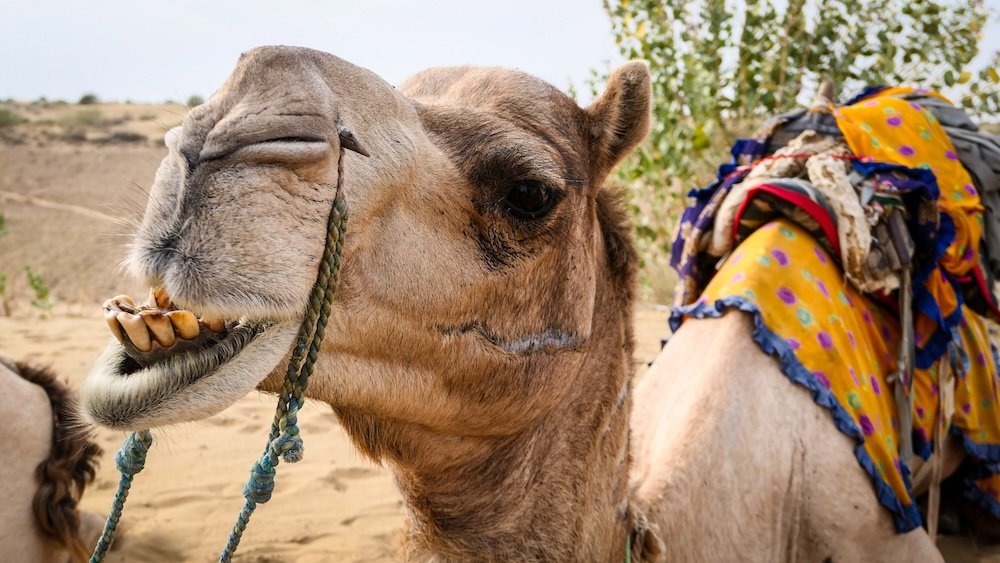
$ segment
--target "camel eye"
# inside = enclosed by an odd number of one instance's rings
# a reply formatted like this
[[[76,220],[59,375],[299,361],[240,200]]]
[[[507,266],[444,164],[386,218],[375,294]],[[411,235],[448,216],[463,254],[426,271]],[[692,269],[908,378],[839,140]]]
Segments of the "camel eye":
[[[533,180],[518,180],[511,184],[503,202],[511,214],[522,219],[534,219],[544,216],[551,208],[554,201],[553,190],[541,182]]]

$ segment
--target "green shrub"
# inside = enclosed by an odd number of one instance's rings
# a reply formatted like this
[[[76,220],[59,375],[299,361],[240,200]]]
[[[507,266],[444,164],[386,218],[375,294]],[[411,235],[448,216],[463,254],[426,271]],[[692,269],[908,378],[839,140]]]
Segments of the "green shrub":
[[[92,93],[86,93],[79,99],[78,104],[81,105],[92,105],[100,103],[100,101],[97,95]]]
[[[75,115],[68,121],[67,125],[90,126],[98,126],[104,124],[105,120],[101,111],[97,109],[87,109],[77,111]]]
[[[1000,78],[996,70],[1000,54],[984,70],[973,74],[968,66],[978,53],[989,9],[979,0],[828,0],[816,6],[803,0],[693,0],[675,3],[658,0],[604,0],[616,44],[624,58],[648,60],[653,82],[653,125],[645,144],[619,168],[619,180],[628,186],[646,297],[661,300],[670,288],[655,286],[665,276],[672,234],[688,190],[713,180],[716,165],[729,160],[728,148],[736,139],[753,131],[766,118],[807,103],[823,75],[831,77],[847,95],[865,84],[914,84],[935,89],[956,86],[949,94],[974,113],[994,116],[1000,109]],[[607,76],[596,72],[590,90],[598,94]]]
[[[0,108],[0,129],[15,126],[26,121],[24,118],[14,111],[8,108]]]
[[[198,95],[191,95],[187,100],[187,105],[190,109],[198,106],[204,103],[204,99]]]
[[[54,307],[55,303],[47,285],[41,276],[33,271],[29,265],[25,263],[24,268],[28,281],[28,283],[35,295],[30,304],[44,314],[49,312]]]

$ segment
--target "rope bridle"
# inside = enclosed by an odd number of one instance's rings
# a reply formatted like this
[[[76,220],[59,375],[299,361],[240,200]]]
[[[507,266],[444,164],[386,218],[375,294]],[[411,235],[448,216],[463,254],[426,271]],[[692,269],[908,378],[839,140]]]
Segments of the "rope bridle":
[[[345,148],[369,156],[349,131],[338,125],[337,130],[341,140],[337,164],[338,173],[334,203],[328,218],[326,240],[317,278],[311,291],[304,319],[299,329],[294,350],[290,359],[266,446],[263,454],[253,465],[243,492],[245,501],[219,558],[220,562],[230,562],[237,549],[241,538],[257,505],[266,502],[271,498],[277,466],[281,459],[292,464],[303,458],[303,443],[297,423],[297,415],[304,402],[305,392],[323,341],[339,276],[347,216],[347,208],[343,190],[343,159]],[[111,546],[134,476],[144,468],[146,456],[153,440],[150,430],[141,430],[128,436],[116,456],[116,465],[121,475],[108,518],[90,562],[101,563]]]

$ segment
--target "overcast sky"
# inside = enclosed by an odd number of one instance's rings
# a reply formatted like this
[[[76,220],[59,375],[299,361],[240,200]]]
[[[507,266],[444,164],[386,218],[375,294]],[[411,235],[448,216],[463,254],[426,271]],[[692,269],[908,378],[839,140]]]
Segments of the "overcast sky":
[[[186,100],[190,94],[210,95],[230,72],[241,51],[261,44],[293,44],[328,51],[370,69],[395,85],[424,67],[457,64],[496,65],[519,68],[543,78],[561,88],[583,84],[591,70],[619,60],[600,0],[350,0],[246,0],[240,1],[198,0],[151,1],[143,0],[0,0],[0,98],[35,99],[40,96],[74,101],[87,91],[104,99],[141,101]],[[984,51],[1000,50],[1000,27],[994,17],[987,32]],[[1000,0],[985,0],[999,10]]]
[[[75,100],[84,92],[95,92],[103,99],[146,101],[183,100],[195,92],[206,97],[221,85],[243,50],[263,44],[301,45],[327,51],[370,69],[395,85],[417,71],[432,66],[460,64],[495,65],[520,68],[564,88],[572,81],[580,85],[592,69],[617,56],[601,0],[442,0],[415,2],[382,0],[326,1],[301,0],[267,1],[177,0],[156,9],[146,0],[2,0],[0,14],[0,98],[33,99],[42,96]]]

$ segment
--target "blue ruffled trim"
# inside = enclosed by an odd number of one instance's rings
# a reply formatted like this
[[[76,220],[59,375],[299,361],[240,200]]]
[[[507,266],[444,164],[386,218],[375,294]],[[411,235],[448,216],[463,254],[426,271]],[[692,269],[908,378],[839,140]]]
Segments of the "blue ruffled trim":
[[[938,321],[938,328],[922,347],[916,348],[915,359],[915,367],[924,370],[930,369],[947,351],[949,344],[953,341],[952,329],[958,326],[962,320],[961,302],[959,306],[953,314]]]
[[[947,352],[948,346],[952,341],[952,330],[962,322],[964,298],[961,287],[953,278],[942,271],[944,278],[952,287],[957,300],[956,308],[949,317],[944,317],[939,305],[934,299],[925,285],[932,272],[937,269],[937,262],[954,240],[956,233],[954,222],[947,214],[941,213],[938,235],[935,240],[935,248],[932,265],[916,273],[914,277],[913,292],[913,309],[931,318],[938,326],[937,330],[930,336],[923,346],[915,347],[915,367],[919,369],[929,369]]]
[[[1000,519],[1000,502],[999,502],[977,486],[971,479],[964,482],[963,492],[968,499],[974,502],[982,508],[990,513],[995,518]]]
[[[1000,444],[981,444],[973,441],[959,428],[953,426],[950,432],[952,435],[961,437],[965,451],[979,460],[992,464],[996,464],[1000,463]]]
[[[687,315],[697,318],[720,318],[729,308],[751,314],[754,324],[753,339],[765,353],[778,359],[782,372],[793,381],[809,389],[816,404],[829,409],[837,429],[857,442],[854,452],[859,463],[872,479],[879,502],[892,512],[897,533],[904,533],[919,527],[922,522],[915,502],[904,506],[892,489],[879,475],[873,461],[864,449],[864,435],[851,416],[836,399],[830,390],[818,382],[813,374],[802,365],[786,341],[767,327],[758,308],[754,304],[739,296],[726,296],[711,304],[701,301],[684,307],[674,308],[668,321],[672,330],[676,332]],[[905,463],[901,463],[898,468],[901,472],[906,488],[910,489],[909,470]]]
[[[954,436],[960,436],[966,452],[981,461],[966,470],[963,476],[963,492],[966,497],[991,514],[995,518],[1000,519],[1000,501],[988,494],[975,483],[976,480],[988,478],[1000,472],[1000,445],[994,444],[979,444],[972,441],[958,428],[953,426],[949,432]]]
[[[912,435],[912,444],[914,453],[920,456],[924,461],[928,460],[933,452],[935,446],[933,440],[925,440],[915,432]]]
[[[859,93],[855,95],[844,104],[846,106],[852,105],[884,90],[888,87],[887,86],[881,85],[868,85]]]

